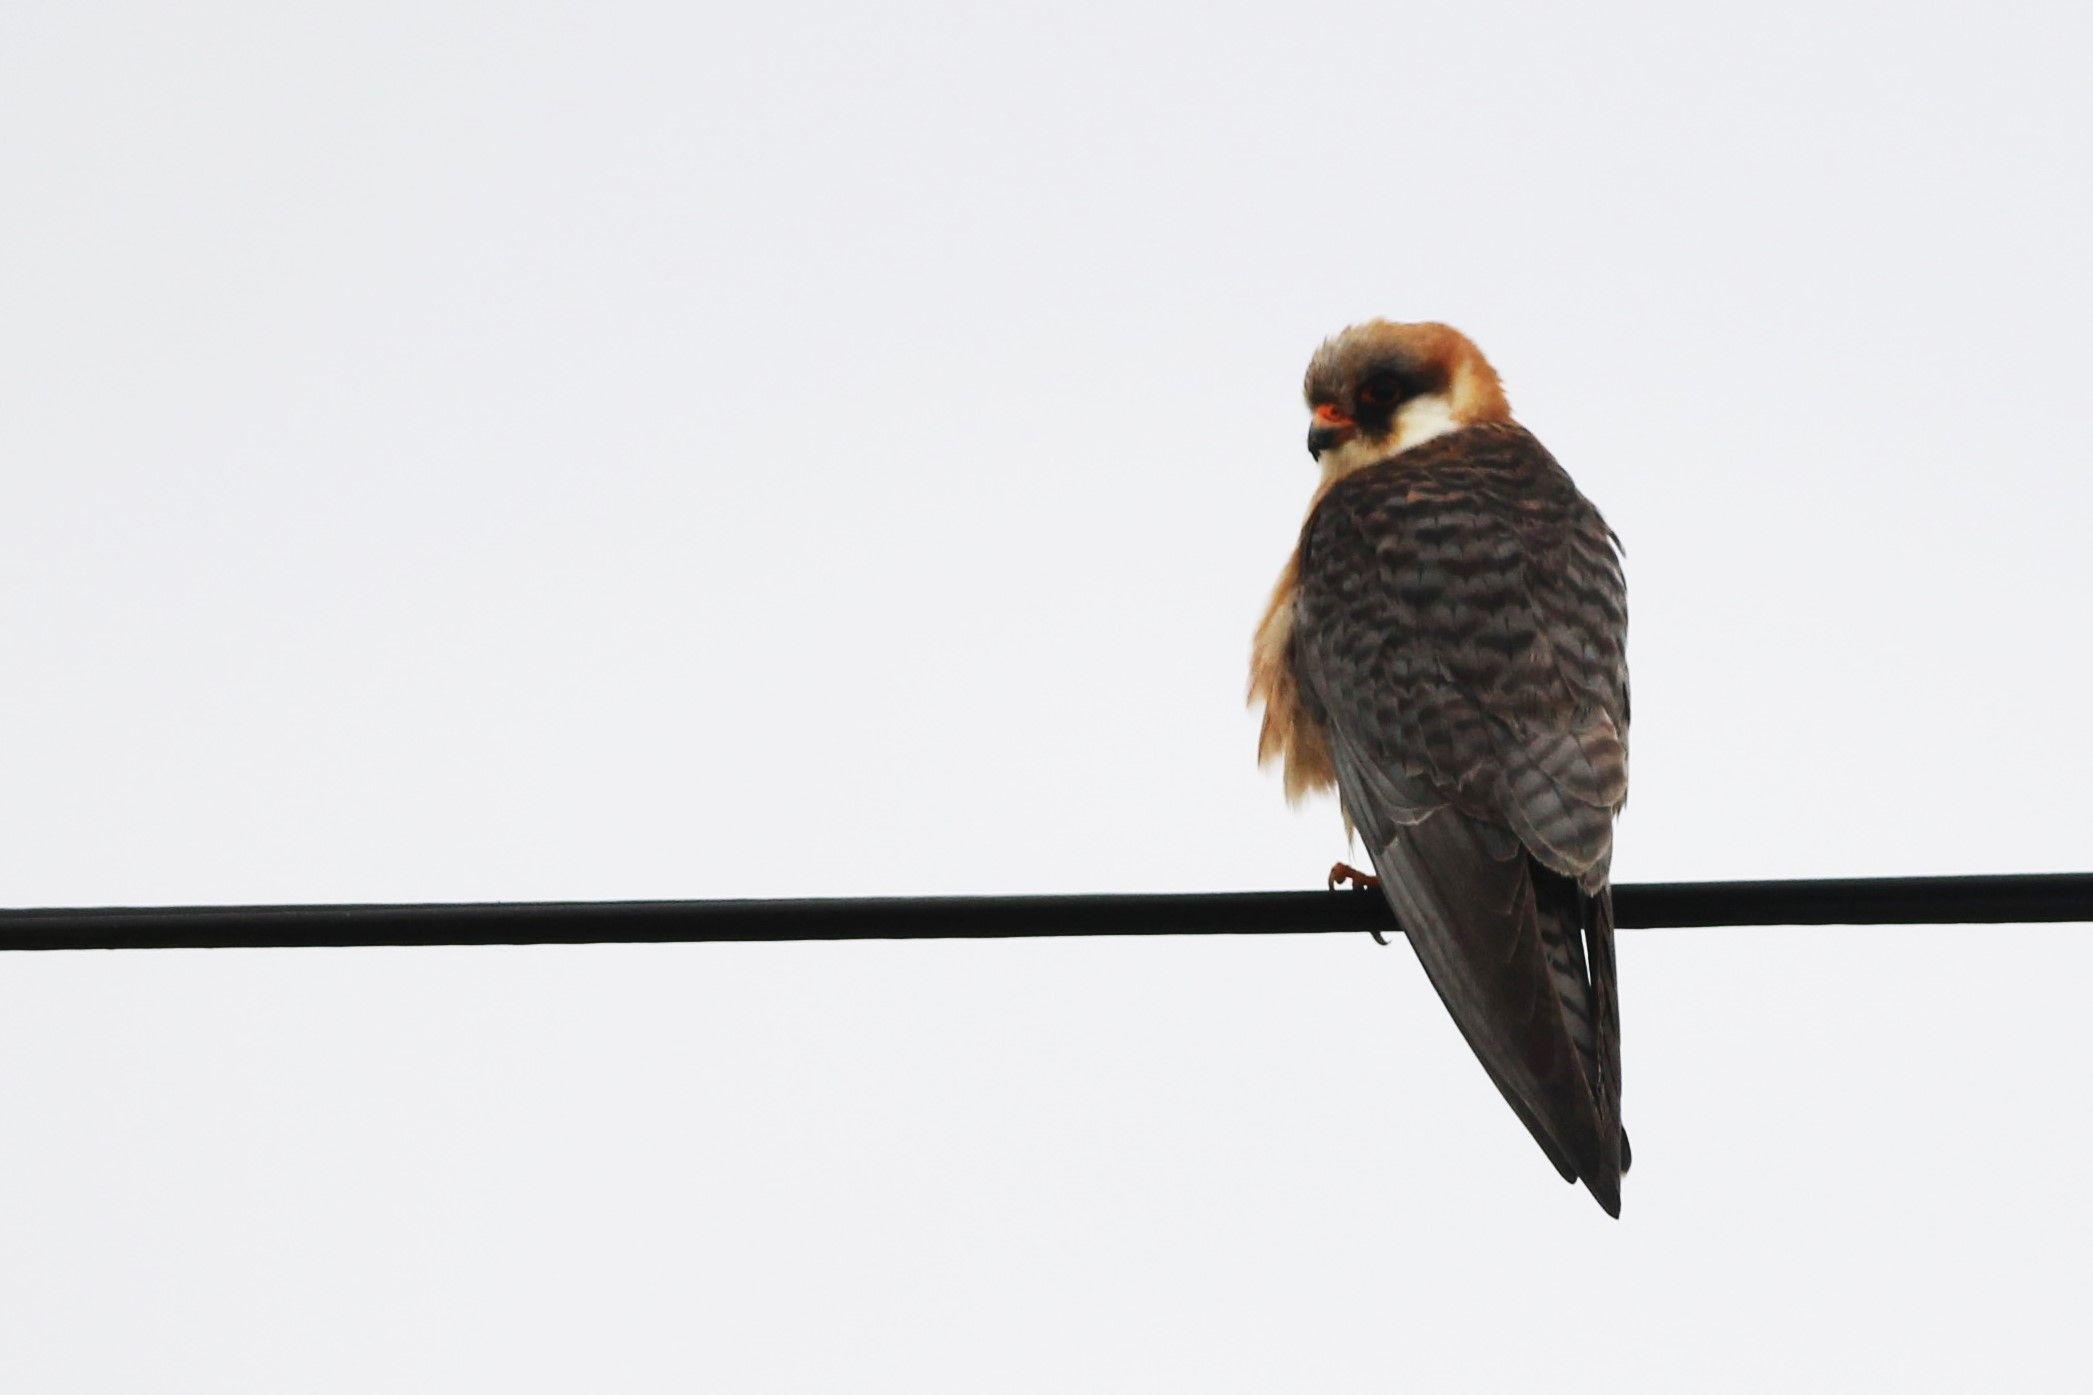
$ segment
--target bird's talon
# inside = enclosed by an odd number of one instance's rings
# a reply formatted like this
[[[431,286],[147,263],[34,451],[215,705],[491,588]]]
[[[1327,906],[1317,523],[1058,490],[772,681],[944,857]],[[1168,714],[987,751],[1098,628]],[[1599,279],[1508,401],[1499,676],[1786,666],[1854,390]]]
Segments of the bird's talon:
[[[1379,877],[1361,871],[1343,862],[1333,864],[1328,874],[1326,885],[1328,890],[1335,891],[1346,885],[1363,890],[1378,889],[1381,885]]]
[[[1380,878],[1338,861],[1330,870],[1326,882],[1327,890],[1336,891],[1347,884],[1359,890],[1374,890],[1380,887]],[[1378,928],[1368,927],[1377,944],[1385,947],[1389,943]]]

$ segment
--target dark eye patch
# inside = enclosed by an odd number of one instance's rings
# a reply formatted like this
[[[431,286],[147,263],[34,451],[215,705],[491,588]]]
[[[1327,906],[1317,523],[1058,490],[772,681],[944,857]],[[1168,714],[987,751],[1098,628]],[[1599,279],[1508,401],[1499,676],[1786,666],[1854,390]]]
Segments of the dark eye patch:
[[[1402,402],[1415,395],[1416,385],[1399,371],[1384,368],[1371,371],[1361,381],[1355,393],[1356,410],[1354,414],[1363,426],[1376,429],[1384,426]]]

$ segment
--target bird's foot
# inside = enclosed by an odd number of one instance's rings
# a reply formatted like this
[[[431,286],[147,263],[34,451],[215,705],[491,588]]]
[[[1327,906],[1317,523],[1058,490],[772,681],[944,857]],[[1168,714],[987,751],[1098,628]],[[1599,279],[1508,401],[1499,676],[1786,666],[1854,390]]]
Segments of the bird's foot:
[[[1328,874],[1326,884],[1328,890],[1335,891],[1347,885],[1360,890],[1377,890],[1381,885],[1380,878],[1361,871],[1343,862],[1333,864]],[[1378,929],[1369,929],[1377,944],[1386,946],[1388,942]]]
[[[1381,885],[1379,877],[1361,871],[1343,862],[1336,862],[1330,870],[1326,880],[1327,889],[1334,891],[1346,885],[1363,890],[1378,889]]]

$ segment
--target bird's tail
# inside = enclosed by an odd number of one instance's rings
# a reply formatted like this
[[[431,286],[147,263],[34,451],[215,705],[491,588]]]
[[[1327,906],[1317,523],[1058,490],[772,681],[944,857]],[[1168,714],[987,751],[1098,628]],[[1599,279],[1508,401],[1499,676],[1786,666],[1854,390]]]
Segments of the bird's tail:
[[[1610,888],[1588,895],[1572,880],[1530,862],[1542,941],[1549,974],[1592,1106],[1598,1145],[1577,1164],[1578,1177],[1610,1215],[1619,1215],[1621,1174],[1627,1170],[1627,1148],[1620,1122],[1620,1043]]]

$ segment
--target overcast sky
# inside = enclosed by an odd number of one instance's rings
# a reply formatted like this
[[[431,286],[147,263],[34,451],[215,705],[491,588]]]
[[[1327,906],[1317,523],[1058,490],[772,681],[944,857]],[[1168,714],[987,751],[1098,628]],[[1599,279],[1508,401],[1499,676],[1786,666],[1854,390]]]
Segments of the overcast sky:
[[[1514,402],[1627,541],[1637,728],[1621,880],[2093,869],[2086,711],[2093,479],[2082,439],[2093,298],[2093,20],[2082,5],[1743,5],[1026,6],[21,4],[0,24],[0,905],[1307,888],[1346,847],[1333,806],[1286,810],[1241,702],[1248,637],[1312,487],[1298,379],[1320,337],[1362,317],[1446,318],[1476,337]],[[1600,1391],[2083,1389],[2093,937],[2057,928],[1633,932],[1622,945],[1626,1107],[1638,1157],[1619,1224],[1557,1180],[1461,1044],[1408,949],[1357,938],[15,956],[0,964],[0,1386],[26,1391]]]

